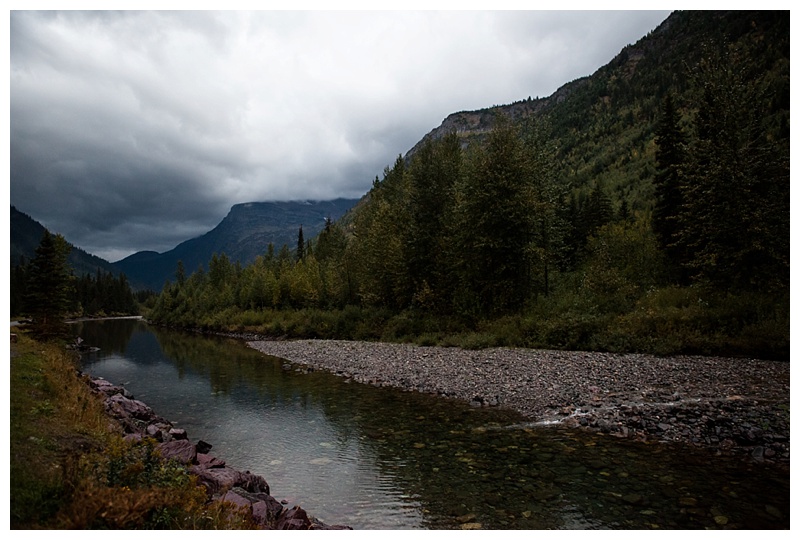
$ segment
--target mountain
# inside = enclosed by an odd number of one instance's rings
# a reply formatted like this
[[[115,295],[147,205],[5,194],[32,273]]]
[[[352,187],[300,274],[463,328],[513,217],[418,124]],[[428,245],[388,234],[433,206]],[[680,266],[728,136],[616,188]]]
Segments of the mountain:
[[[11,206],[10,221],[11,264],[16,265],[30,261],[35,257],[35,252],[45,232],[46,228],[28,215]],[[70,244],[72,248],[68,257],[68,263],[77,277],[86,274],[96,274],[98,269],[116,276],[120,275],[120,270],[111,263],[99,257],[90,254],[80,248]]]
[[[668,93],[675,96],[680,108],[691,115],[693,98],[698,90],[696,79],[700,63],[728,53],[728,67],[762,82],[764,94],[773,96],[772,115],[762,122],[773,137],[788,140],[789,112],[789,16],[787,11],[748,12],[680,11],[672,14],[658,27],[635,43],[624,47],[618,55],[591,75],[566,83],[549,97],[524,99],[510,104],[450,114],[405,155],[410,159],[426,139],[438,139],[454,131],[465,146],[479,143],[492,128],[498,115],[502,114],[517,122],[533,119],[545,120],[550,139],[558,142],[557,162],[560,167],[562,180],[584,196],[596,184],[600,184],[618,208],[624,200],[631,210],[648,211],[652,206],[654,195],[652,181],[655,169],[654,131],[661,104]]]
[[[133,282],[142,283],[146,287],[157,291],[161,289],[166,281],[174,279],[178,261],[182,261],[187,274],[195,271],[201,264],[207,271],[212,255],[224,253],[232,262],[239,262],[244,265],[253,262],[257,256],[265,254],[271,242],[277,251],[285,244],[294,249],[297,243],[299,229],[302,225],[305,240],[311,239],[321,231],[327,218],[337,220],[358,202],[352,199],[338,199],[326,201],[252,202],[234,205],[226,217],[213,229],[204,235],[185,241],[169,251],[162,253],[150,251],[138,252],[113,264]]]

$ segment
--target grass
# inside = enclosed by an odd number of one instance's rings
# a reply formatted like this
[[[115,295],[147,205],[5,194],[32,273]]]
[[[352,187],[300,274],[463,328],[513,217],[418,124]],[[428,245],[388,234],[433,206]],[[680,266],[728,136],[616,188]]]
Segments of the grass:
[[[161,460],[152,440],[129,444],[106,415],[101,401],[76,374],[76,356],[66,350],[63,343],[37,341],[18,331],[18,342],[11,345],[10,374],[10,522],[12,529],[240,529],[254,528],[251,518],[236,512],[229,503],[208,503],[205,492],[183,466]]]

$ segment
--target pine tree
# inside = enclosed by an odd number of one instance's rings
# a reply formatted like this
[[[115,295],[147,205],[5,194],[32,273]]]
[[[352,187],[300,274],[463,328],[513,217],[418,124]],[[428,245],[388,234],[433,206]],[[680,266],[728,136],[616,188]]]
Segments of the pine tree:
[[[35,330],[42,336],[49,337],[60,335],[63,331],[64,320],[68,307],[72,276],[67,261],[70,247],[62,235],[52,235],[46,230],[36,250],[36,255],[30,266],[28,288],[28,308],[33,317]]]
[[[779,290],[789,288],[789,174],[788,141],[772,139],[763,126],[772,112],[759,80],[751,80],[746,73],[732,69],[732,63],[713,58],[698,70],[697,79],[701,92],[695,128],[696,136],[690,147],[689,158],[682,177],[683,203],[680,215],[679,244],[692,256],[686,263],[694,278],[721,290]]]
[[[404,250],[409,280],[413,282],[415,303],[419,306],[429,308],[443,308],[449,295],[449,281],[446,277],[448,265],[446,247],[446,228],[453,196],[453,188],[461,174],[461,152],[460,143],[455,133],[451,133],[436,141],[428,139],[412,158],[408,171],[407,226],[404,230]]]
[[[652,219],[652,226],[660,248],[665,254],[669,262],[674,281],[684,282],[680,268],[687,263],[687,254],[678,242],[680,225],[679,216],[683,205],[681,185],[681,174],[686,165],[685,138],[679,124],[679,116],[675,108],[671,94],[666,96],[662,107],[660,119],[656,129],[656,174],[654,179],[655,201]]]
[[[305,257],[305,247],[306,249],[304,238],[302,224],[299,228],[297,244],[296,253],[296,259],[298,262],[303,260]]]
[[[176,272],[175,277],[176,275],[176,281],[178,286],[181,287],[184,285],[186,278],[186,274],[184,265],[182,260],[178,260],[177,265]]]
[[[507,118],[500,116],[497,121],[484,146],[475,150],[471,157],[468,171],[460,188],[457,241],[460,257],[458,268],[459,289],[456,294],[457,311],[470,315],[495,315],[521,309],[530,291],[530,247],[533,239],[535,223],[531,205],[531,166],[518,130]]]

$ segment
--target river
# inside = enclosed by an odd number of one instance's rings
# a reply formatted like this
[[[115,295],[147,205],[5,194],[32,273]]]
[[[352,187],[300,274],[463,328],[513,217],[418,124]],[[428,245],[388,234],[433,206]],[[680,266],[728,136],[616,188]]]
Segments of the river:
[[[211,452],[233,467],[265,477],[275,498],[299,505],[327,524],[346,524],[356,529],[442,529],[465,528],[502,529],[777,529],[789,527],[789,475],[774,467],[714,456],[709,451],[657,443],[645,444],[554,426],[533,426],[518,414],[497,409],[474,408],[465,403],[429,395],[359,384],[258,353],[239,341],[167,330],[131,319],[77,322],[71,325],[74,334],[101,351],[84,355],[82,370],[123,386],[178,427],[186,429],[193,443],[201,439],[213,445]]]

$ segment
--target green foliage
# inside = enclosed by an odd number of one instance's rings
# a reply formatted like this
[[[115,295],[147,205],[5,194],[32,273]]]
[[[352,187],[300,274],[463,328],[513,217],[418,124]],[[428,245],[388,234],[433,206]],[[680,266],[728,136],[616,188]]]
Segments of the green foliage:
[[[412,341],[469,347],[518,346],[669,353],[692,352],[784,356],[788,354],[789,163],[788,158],[788,18],[785,13],[678,12],[658,31],[634,45],[591,77],[567,84],[553,100],[530,101],[454,116],[447,125],[459,132],[435,131],[404,158],[398,157],[345,222],[328,222],[314,243],[298,240],[297,258],[285,246],[240,269],[221,256],[213,258],[208,276],[200,271],[165,288],[154,305],[150,317],[161,323],[212,329],[247,330],[275,336]]]
[[[138,307],[132,291],[125,275],[121,273],[118,277],[97,267],[95,275],[85,274],[79,278],[72,275],[67,262],[70,247],[60,235],[53,236],[45,230],[35,259],[28,263],[23,263],[13,267],[11,275],[11,315],[32,315],[42,336],[61,334],[64,319],[68,314],[80,316],[127,315],[138,313]]]
[[[657,170],[654,178],[655,192],[655,201],[652,221],[653,227],[660,249],[666,254],[670,267],[673,281],[685,282],[677,272],[688,260],[677,243],[679,228],[678,217],[683,205],[681,172],[685,170],[687,160],[684,135],[679,124],[680,119],[670,94],[665,99],[656,133],[656,156]]]
[[[31,263],[28,275],[26,307],[33,316],[36,331],[42,336],[57,336],[63,333],[63,322],[69,306],[69,296],[72,283],[72,277],[67,262],[70,247],[61,235],[51,235],[46,229],[35,256]]]
[[[695,136],[689,146],[689,155],[682,179],[683,203],[678,212],[677,243],[691,254],[687,265],[695,279],[707,282],[721,290],[758,291],[787,290],[789,281],[789,156],[788,140],[774,140],[765,128],[764,120],[781,112],[770,109],[773,104],[758,81],[752,81],[744,66],[738,66],[727,55],[712,58],[698,66],[697,81],[702,87],[695,124]]]

